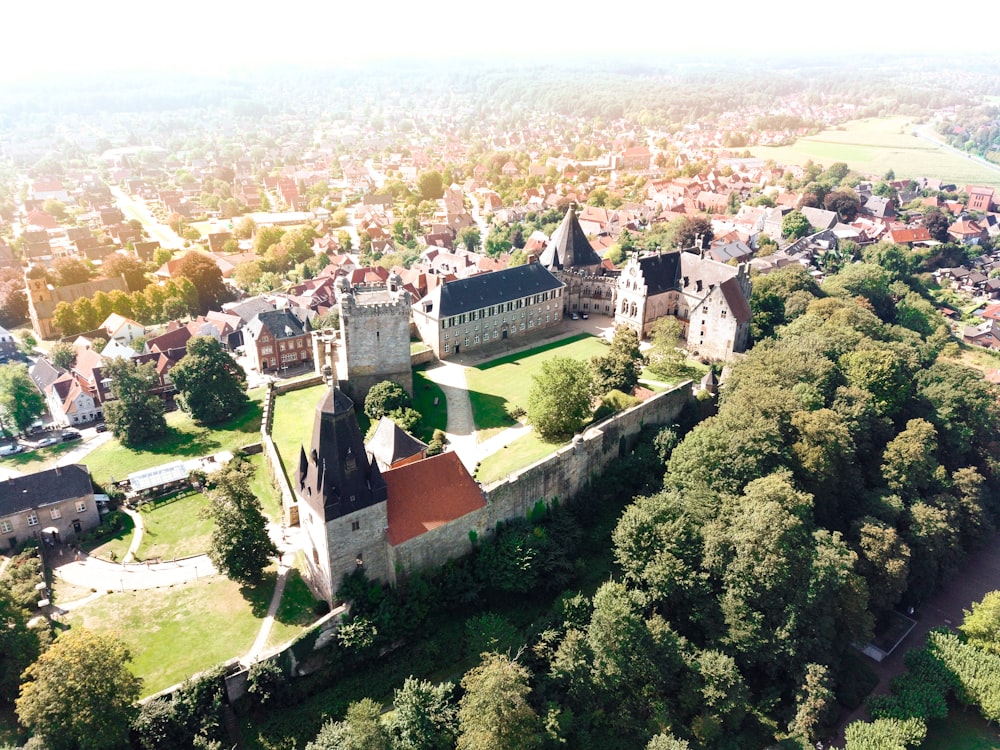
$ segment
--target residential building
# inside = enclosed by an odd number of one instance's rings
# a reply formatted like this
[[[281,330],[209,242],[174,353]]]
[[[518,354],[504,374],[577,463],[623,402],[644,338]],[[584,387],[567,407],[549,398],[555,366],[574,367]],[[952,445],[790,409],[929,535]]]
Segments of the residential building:
[[[55,529],[56,540],[65,542],[79,539],[83,533],[99,525],[100,520],[89,471],[85,465],[75,464],[6,479],[0,483],[0,548],[14,550],[22,543],[31,539],[41,540],[42,530]]]
[[[260,372],[287,368],[309,363],[312,358],[310,327],[304,315],[300,319],[292,309],[286,308],[259,313],[246,325],[244,339],[246,352],[252,367]]]
[[[511,340],[525,340],[560,322],[563,308],[562,292],[565,284],[540,264],[528,264],[440,284],[412,307],[414,322],[422,339],[440,360],[466,351],[487,354],[499,350]]]

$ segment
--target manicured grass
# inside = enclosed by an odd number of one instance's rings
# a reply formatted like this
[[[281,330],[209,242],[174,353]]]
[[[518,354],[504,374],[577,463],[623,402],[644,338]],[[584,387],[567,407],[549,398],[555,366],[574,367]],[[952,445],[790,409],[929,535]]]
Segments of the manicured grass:
[[[422,417],[416,428],[416,436],[425,442],[429,442],[435,429],[445,430],[447,425],[447,401],[443,390],[426,375],[426,368],[423,366],[413,369],[413,408],[420,413]]]
[[[32,473],[45,470],[54,467],[62,455],[80,446],[80,441],[76,440],[71,442],[59,443],[47,447],[35,449],[28,449],[21,453],[10,456],[0,457],[0,465],[24,473]]]
[[[82,545],[84,549],[93,555],[105,559],[122,560],[127,552],[132,540],[134,527],[134,521],[130,516],[121,511],[115,511],[101,521],[108,524],[108,519],[115,514],[120,518],[121,528],[110,537],[103,540],[97,545],[91,547],[87,544]]]
[[[972,710],[966,712],[954,706],[946,719],[929,721],[927,738],[921,746],[922,750],[1000,750],[1000,733]]]
[[[865,174],[883,175],[891,168],[899,179],[924,176],[937,178],[963,186],[969,183],[1000,187],[1000,174],[977,162],[940,147],[925,139],[911,135],[916,126],[909,117],[894,116],[882,118],[861,120],[848,123],[842,129],[826,130],[816,135],[798,139],[794,145],[778,147],[757,147],[750,150],[755,157],[773,160],[779,163],[804,165],[808,159],[827,167],[836,162],[846,162],[850,168]]]
[[[273,576],[254,592],[246,592],[237,584],[219,575],[169,588],[107,594],[67,615],[64,621],[72,627],[85,627],[104,632],[113,631],[128,644],[134,659],[130,667],[135,674],[143,678],[143,695],[149,695],[179,682],[192,675],[247,652],[255,639],[273,590]],[[258,601],[264,602],[262,611]]]
[[[196,424],[187,413],[178,410],[165,415],[169,433],[157,441],[141,448],[125,448],[115,438],[88,454],[84,460],[96,482],[103,485],[112,477],[122,479],[131,473],[174,461],[206,456],[222,451],[235,451],[249,444],[259,442],[263,392],[262,388],[250,392],[251,401],[240,415],[228,421],[209,427]]]
[[[421,341],[410,341],[410,351],[411,355],[429,350],[431,348],[428,345]]]
[[[280,604],[267,643],[268,648],[280,646],[292,640],[302,633],[305,627],[317,619],[315,612],[316,601],[301,575],[299,568],[304,565],[299,552],[296,562],[296,568],[290,569]]]
[[[511,402],[526,410],[534,375],[540,374],[543,362],[554,357],[569,357],[585,361],[594,356],[606,354],[608,344],[599,338],[585,334],[580,336],[553,342],[529,351],[506,356],[466,370],[467,385],[476,428],[480,431],[510,427],[515,423],[506,412],[505,403]]]
[[[287,472],[299,455],[298,451],[301,445],[308,447],[311,441],[316,408],[327,389],[326,384],[319,384],[311,387],[281,394],[275,398],[274,415],[271,434],[273,440]]]
[[[280,495],[273,485],[271,477],[265,464],[263,452],[249,457],[250,464],[254,467],[255,471],[250,483],[250,488],[261,503],[264,514],[272,522],[281,524],[283,517]]]
[[[202,493],[191,490],[154,503],[140,506],[145,528],[143,539],[136,554],[137,560],[167,560],[207,553],[214,522],[202,512],[209,506],[209,499]]]
[[[531,431],[502,449],[485,458],[480,464],[476,472],[476,480],[483,484],[488,484],[504,477],[516,470],[522,469],[545,457],[564,444],[559,442],[551,443],[542,440],[535,431]]]

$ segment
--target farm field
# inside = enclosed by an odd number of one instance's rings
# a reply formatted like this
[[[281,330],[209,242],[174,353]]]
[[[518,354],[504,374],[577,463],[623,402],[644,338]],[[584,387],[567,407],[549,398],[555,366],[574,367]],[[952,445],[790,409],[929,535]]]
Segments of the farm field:
[[[916,125],[910,117],[893,116],[884,118],[860,120],[848,123],[841,129],[826,130],[816,135],[800,138],[792,146],[770,147],[765,146],[749,149],[755,157],[774,160],[779,163],[803,165],[810,160],[827,167],[838,161],[847,163],[850,168],[862,173],[881,176],[892,168],[898,178],[932,177],[955,183],[960,187],[970,183],[1000,187],[1000,172],[912,134]]]

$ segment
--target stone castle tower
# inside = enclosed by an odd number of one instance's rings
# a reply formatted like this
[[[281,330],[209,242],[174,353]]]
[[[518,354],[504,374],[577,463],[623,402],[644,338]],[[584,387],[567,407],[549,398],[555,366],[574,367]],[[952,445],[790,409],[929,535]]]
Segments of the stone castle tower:
[[[317,406],[310,446],[300,448],[293,486],[300,509],[300,526],[304,534],[308,579],[316,592],[330,603],[343,576],[363,567],[372,580],[387,580],[389,576],[386,537],[388,525],[386,504],[387,488],[378,466],[368,455],[359,427],[352,400],[336,386],[329,368],[324,374],[328,377],[329,389]]]
[[[340,316],[340,336],[321,330],[314,338],[316,368],[329,364],[334,368],[341,387],[356,403],[363,403],[369,389],[377,383],[386,380],[396,381],[412,395],[412,376],[410,352],[410,330],[411,300],[398,274],[392,273],[385,284],[352,287],[346,276],[338,282],[336,293]]]

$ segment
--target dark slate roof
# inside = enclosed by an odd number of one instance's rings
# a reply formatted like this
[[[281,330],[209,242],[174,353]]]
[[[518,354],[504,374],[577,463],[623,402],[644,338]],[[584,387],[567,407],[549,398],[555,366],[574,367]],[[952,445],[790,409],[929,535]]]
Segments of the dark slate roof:
[[[258,338],[262,329],[266,329],[277,339],[283,339],[292,338],[303,335],[308,330],[290,309],[286,309],[268,311],[259,313],[246,327],[254,338]]]
[[[600,265],[601,260],[590,244],[572,208],[570,208],[559,227],[554,231],[548,244],[539,259],[539,263],[550,270],[557,270]]]
[[[523,298],[532,295],[561,288],[565,285],[539,264],[534,263],[478,275],[444,283],[435,290],[440,296],[438,317],[450,316]]]
[[[420,453],[427,448],[426,444],[412,436],[387,417],[383,416],[380,420],[373,435],[366,445],[371,454],[384,465],[389,466],[396,462]]]
[[[722,292],[733,314],[740,324],[749,322],[751,318],[751,309],[749,303],[736,278],[729,278],[722,282],[720,286]]]
[[[86,466],[79,464],[73,464],[27,475],[12,477],[0,483],[0,517],[7,516],[73,498],[84,497],[93,493],[93,488],[89,472]]]
[[[681,257],[679,250],[640,257],[637,261],[641,271],[647,287],[647,296],[652,296],[680,288]]]
[[[353,401],[338,388],[331,388],[317,407],[310,450],[301,447],[295,478],[295,489],[300,497],[323,515],[325,521],[340,517],[387,500],[386,484],[376,464],[369,460],[354,410]]]

